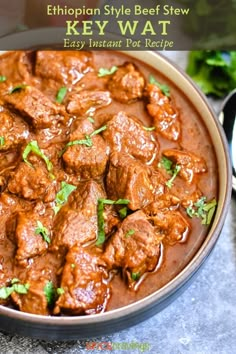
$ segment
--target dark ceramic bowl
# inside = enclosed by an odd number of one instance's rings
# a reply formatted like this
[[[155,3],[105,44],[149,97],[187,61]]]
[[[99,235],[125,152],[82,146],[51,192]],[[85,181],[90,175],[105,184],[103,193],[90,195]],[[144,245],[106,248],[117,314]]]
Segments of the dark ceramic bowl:
[[[217,211],[212,225],[204,241],[196,253],[187,265],[177,276],[164,286],[150,295],[130,305],[101,314],[86,316],[64,317],[48,317],[24,313],[8,308],[0,306],[0,329],[26,336],[30,336],[47,340],[69,340],[93,337],[107,334],[124,329],[130,326],[137,324],[160,311],[176,298],[189,284],[211,252],[219,236],[225,220],[231,196],[232,181],[231,168],[227,144],[225,136],[221,126],[209,106],[204,97],[189,78],[180,70],[160,55],[153,52],[143,51],[138,52],[133,51],[125,53],[148,64],[152,67],[155,68],[175,84],[176,87],[187,97],[194,107],[199,113],[209,132],[214,146],[218,167],[219,190]],[[26,42],[27,46],[21,45],[21,48],[32,47],[33,43],[37,43],[38,37],[43,39],[42,32],[32,31]],[[16,36],[9,36],[8,41],[14,40],[19,42],[20,37],[22,40],[23,33]],[[62,38],[58,32],[55,34],[57,38]],[[57,43],[55,37],[53,43]]]

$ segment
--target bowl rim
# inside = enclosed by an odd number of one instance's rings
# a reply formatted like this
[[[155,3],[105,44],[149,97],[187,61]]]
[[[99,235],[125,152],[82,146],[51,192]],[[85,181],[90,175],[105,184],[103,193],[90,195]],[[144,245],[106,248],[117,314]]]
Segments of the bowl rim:
[[[224,186],[225,192],[223,197],[221,210],[220,210],[217,223],[213,223],[207,234],[205,239],[186,266],[171,280],[161,288],[149,295],[131,304],[106,312],[98,314],[86,316],[65,316],[57,317],[32,314],[23,312],[0,305],[0,316],[2,315],[15,320],[25,321],[32,323],[50,326],[55,326],[59,328],[64,326],[85,325],[94,324],[98,325],[104,322],[111,321],[115,318],[121,320],[127,316],[131,316],[135,313],[145,311],[146,308],[150,308],[159,302],[162,302],[177,290],[183,286],[198,270],[213,248],[219,236],[225,220],[230,202],[231,198],[232,182],[232,172],[227,141],[223,130],[213,110],[207,101],[206,97],[192,80],[185,72],[169,59],[163,56],[159,52],[147,51],[141,51],[150,57],[155,58],[179,73],[178,75],[184,79],[186,83],[190,84],[195,93],[205,106],[209,116],[216,127],[221,142],[221,146],[225,160],[226,185]],[[139,57],[139,51],[122,51],[126,54],[137,58],[142,61]],[[160,71],[161,74],[171,80],[166,74]],[[178,84],[172,81],[179,90]],[[34,33],[36,30],[32,30]],[[195,105],[192,103],[195,109]]]

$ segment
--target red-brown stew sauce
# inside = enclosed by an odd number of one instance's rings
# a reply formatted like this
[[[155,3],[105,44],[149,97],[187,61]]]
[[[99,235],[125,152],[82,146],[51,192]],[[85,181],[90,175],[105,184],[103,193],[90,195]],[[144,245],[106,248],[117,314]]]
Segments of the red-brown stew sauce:
[[[78,315],[93,314],[121,307],[147,296],[163,286],[180,272],[198,250],[206,235],[210,221],[206,222],[207,212],[202,207],[217,197],[217,165],[210,137],[198,114],[186,97],[164,76],[147,65],[124,54],[113,52],[90,52],[31,51],[6,53],[0,57],[0,274],[0,304],[26,312],[45,315]]]

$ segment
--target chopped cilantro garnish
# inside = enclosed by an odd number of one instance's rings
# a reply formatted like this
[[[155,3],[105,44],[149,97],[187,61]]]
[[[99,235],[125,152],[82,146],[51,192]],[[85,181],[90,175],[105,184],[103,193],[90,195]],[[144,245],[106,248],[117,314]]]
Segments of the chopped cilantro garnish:
[[[61,182],[61,188],[59,192],[57,193],[55,201],[56,204],[53,209],[56,215],[58,211],[59,211],[63,204],[67,202],[69,196],[76,188],[76,186],[69,184],[68,185],[65,181]]]
[[[97,213],[98,217],[98,235],[96,243],[97,247],[98,246],[104,243],[105,239],[105,229],[104,210],[104,206],[105,204],[110,205],[125,205],[129,204],[130,201],[126,199],[119,199],[116,201],[111,200],[107,199],[98,199]]]
[[[11,94],[26,88],[30,86],[25,84],[21,84],[19,85],[18,85],[11,89],[10,94]]]
[[[57,93],[56,100],[57,103],[62,103],[65,97],[67,92],[67,88],[65,87],[61,87],[58,91]]]
[[[32,167],[32,165],[27,159],[28,155],[32,152],[43,159],[46,164],[48,171],[51,172],[53,168],[53,166],[51,162],[48,158],[40,149],[38,145],[37,141],[31,141],[26,147],[24,151],[22,156],[25,163]]]
[[[181,168],[179,165],[175,165],[173,168],[173,162],[164,156],[163,156],[160,163],[159,162],[158,167],[162,167],[166,170],[168,174],[172,175],[172,177],[166,182],[166,186],[169,188],[171,188],[173,186],[173,182],[178,174]]]
[[[0,146],[4,146],[5,142],[5,138],[2,136],[0,136]]]
[[[134,235],[135,231],[136,230],[131,229],[128,231],[127,232],[125,235],[126,239],[127,238],[131,236]]]
[[[154,77],[155,76],[150,75],[149,78],[149,83],[154,85],[158,87],[162,92],[165,96],[169,97],[170,95],[170,90],[168,86],[164,84],[159,83]]]
[[[207,197],[203,196],[198,201],[186,208],[187,215],[191,218],[194,217],[201,218],[202,220],[202,224],[204,225],[208,225],[210,224],[216,209],[217,203],[215,199],[212,200],[208,202],[206,202],[206,198]]]
[[[72,141],[66,144],[65,148],[61,151],[59,156],[62,156],[66,150],[67,148],[67,147],[75,145],[84,145],[88,147],[92,147],[93,145],[92,139],[91,138],[96,135],[100,133],[105,130],[106,130],[107,127],[106,126],[102,126],[102,127],[94,131],[90,134],[89,135],[85,135],[85,139],[77,140]]]
[[[51,241],[49,236],[49,232],[47,228],[44,226],[43,225],[40,221],[37,221],[37,228],[35,230],[35,234],[37,235],[41,235],[44,240],[45,241],[49,244]]]
[[[140,276],[140,272],[134,273],[136,272],[132,272],[131,274],[131,278],[135,281],[139,280]]]
[[[0,82],[3,82],[7,80],[6,76],[1,75],[0,78]]]
[[[19,294],[27,294],[29,288],[29,284],[19,284],[19,279],[15,278],[11,281],[12,286],[4,287],[0,288],[0,299],[6,299],[14,292],[18,293]]]
[[[118,70],[118,67],[117,66],[113,66],[109,69],[105,68],[100,68],[98,72],[98,77],[103,77],[108,75],[112,75],[114,73]]]
[[[63,295],[65,292],[63,288],[57,288],[57,294],[59,295]]]
[[[153,131],[157,128],[155,127],[147,127],[143,126],[143,129],[147,131]]]
[[[47,302],[49,306],[53,304],[55,300],[56,296],[56,291],[54,286],[52,282],[53,281],[48,281],[45,286],[44,289],[44,293],[46,297],[47,301]]]
[[[92,117],[88,117],[87,119],[93,124],[95,121]]]
[[[122,207],[124,208],[121,208],[118,212],[121,219],[123,219],[127,216],[128,208],[126,207]]]

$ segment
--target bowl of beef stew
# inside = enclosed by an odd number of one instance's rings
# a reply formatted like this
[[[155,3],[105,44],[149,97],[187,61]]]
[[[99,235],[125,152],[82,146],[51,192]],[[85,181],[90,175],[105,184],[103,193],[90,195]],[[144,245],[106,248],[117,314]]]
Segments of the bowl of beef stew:
[[[131,326],[158,312],[184,290],[212,250],[223,226],[231,193],[231,171],[226,141],[220,125],[203,96],[187,76],[160,55],[152,52],[70,51],[34,50],[1,53],[0,60],[0,272],[0,307],[1,329],[44,339],[76,339],[106,334]]]

